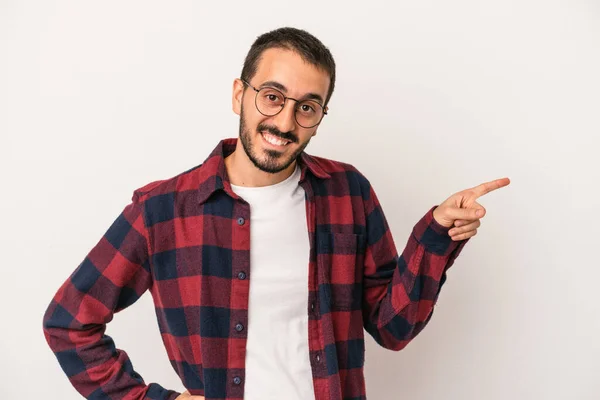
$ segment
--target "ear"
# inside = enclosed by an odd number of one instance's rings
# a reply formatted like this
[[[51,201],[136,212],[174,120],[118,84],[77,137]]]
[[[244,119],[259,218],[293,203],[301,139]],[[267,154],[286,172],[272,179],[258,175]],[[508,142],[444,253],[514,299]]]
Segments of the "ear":
[[[233,83],[232,98],[232,108],[234,112],[238,115],[241,113],[242,101],[244,90],[245,87],[243,83],[240,79],[236,78]]]

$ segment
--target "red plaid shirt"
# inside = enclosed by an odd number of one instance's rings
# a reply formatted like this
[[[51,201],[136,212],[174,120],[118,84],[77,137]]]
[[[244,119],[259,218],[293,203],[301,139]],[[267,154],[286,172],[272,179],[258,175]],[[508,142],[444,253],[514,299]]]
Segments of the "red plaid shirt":
[[[180,394],[154,383],[147,384],[135,370],[125,352],[116,348],[112,339],[105,334],[106,325],[116,313],[131,305],[148,289],[155,305],[159,328],[172,366],[190,393],[211,399],[243,399],[244,388],[249,286],[252,275],[250,264],[250,206],[232,191],[223,159],[235,149],[236,139],[226,139],[221,142],[203,164],[167,180],[156,181],[134,191],[132,200],[55,295],[45,313],[43,324],[46,339],[73,386],[86,398],[95,400],[174,399]],[[298,160],[301,170],[300,184],[305,190],[310,256],[307,262],[309,277],[309,297],[307,301],[309,350],[316,400],[366,399],[364,376],[364,330],[382,346],[394,350],[401,350],[421,331],[430,319],[447,271],[467,241],[453,242],[447,230],[433,219],[434,205],[414,227],[403,252],[399,256],[376,195],[368,180],[354,166],[302,153]]]

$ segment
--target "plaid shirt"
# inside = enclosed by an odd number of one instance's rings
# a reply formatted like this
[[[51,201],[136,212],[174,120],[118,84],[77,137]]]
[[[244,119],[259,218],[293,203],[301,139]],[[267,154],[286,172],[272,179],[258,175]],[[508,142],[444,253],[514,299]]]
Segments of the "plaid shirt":
[[[173,400],[180,394],[154,383],[147,384],[134,369],[126,353],[118,348],[104,330],[114,314],[133,304],[147,290],[151,292],[162,338],[172,366],[190,393],[211,399],[242,399],[244,391],[249,285],[252,274],[250,263],[250,206],[232,191],[223,159],[234,150],[237,139],[226,139],[220,143],[203,164],[167,180],[156,181],[134,191],[132,200],[55,295],[45,313],[43,323],[45,338],[73,386],[88,399],[154,399]],[[406,346],[424,327],[430,319],[447,271],[468,240],[453,242],[447,230],[433,219],[434,206],[415,224],[402,255],[398,254],[378,199],[368,180],[354,166],[302,153],[298,160],[301,170],[300,184],[305,191],[310,256],[307,262],[309,277],[309,296],[307,300],[309,352],[316,400],[366,399],[364,375],[364,330],[381,346],[396,351]]]

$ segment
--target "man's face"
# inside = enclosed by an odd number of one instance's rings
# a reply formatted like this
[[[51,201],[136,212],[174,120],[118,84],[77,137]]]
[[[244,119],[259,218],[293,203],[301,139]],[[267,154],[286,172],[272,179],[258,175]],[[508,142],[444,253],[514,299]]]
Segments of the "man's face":
[[[255,106],[256,91],[246,86],[240,80],[236,79],[233,92],[233,109],[240,117],[240,140],[248,157],[256,167],[265,172],[276,173],[284,170],[292,164],[308,144],[312,136],[316,134],[317,127],[305,128],[298,124],[294,114],[298,102],[290,99],[286,101],[285,106],[277,115],[268,117],[260,113]],[[269,49],[263,52],[255,75],[248,82],[257,89],[267,86],[277,88],[285,95],[301,101],[316,96],[320,97],[319,103],[323,104],[329,88],[330,79],[328,73],[306,62],[295,52],[283,49]],[[285,144],[275,143],[282,140]]]

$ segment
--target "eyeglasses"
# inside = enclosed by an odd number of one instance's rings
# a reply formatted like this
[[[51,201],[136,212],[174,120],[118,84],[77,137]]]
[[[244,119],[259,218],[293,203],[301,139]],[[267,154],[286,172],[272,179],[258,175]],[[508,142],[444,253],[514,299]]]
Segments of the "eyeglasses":
[[[255,106],[260,113],[265,116],[274,116],[282,111],[288,98],[297,102],[294,114],[296,122],[304,128],[311,128],[319,124],[326,113],[321,104],[313,100],[304,100],[300,101],[290,97],[286,97],[280,90],[270,87],[265,87],[258,89],[242,79],[242,82],[251,88],[256,92],[255,101]]]

